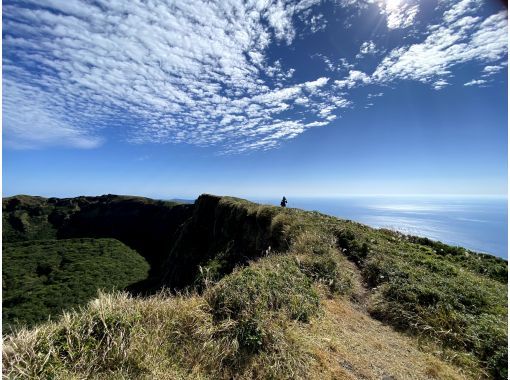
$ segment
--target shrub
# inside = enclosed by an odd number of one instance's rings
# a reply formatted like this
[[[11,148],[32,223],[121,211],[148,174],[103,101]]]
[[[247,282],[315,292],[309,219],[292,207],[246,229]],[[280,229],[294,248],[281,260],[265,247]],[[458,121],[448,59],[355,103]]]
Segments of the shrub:
[[[344,252],[349,259],[360,265],[364,262],[368,255],[369,249],[368,244],[364,242],[362,243],[357,239],[355,234],[351,231],[346,229],[337,229],[335,233],[337,240],[338,247]]]
[[[496,379],[508,379],[508,354],[507,350],[508,344],[508,340],[506,332],[508,328],[506,319],[502,318],[498,318],[493,315],[487,314],[483,314],[474,318],[473,320],[465,334],[471,337],[470,341],[473,350],[486,364]]]
[[[229,276],[223,279],[213,288],[206,292],[205,296],[216,318],[222,319],[229,318],[237,319],[240,317],[258,315],[268,312],[281,310],[292,319],[306,322],[318,311],[319,303],[319,298],[312,286],[312,282],[299,269],[295,261],[289,257],[275,257],[256,266],[250,266],[236,271]]]
[[[342,268],[341,259],[338,255],[319,255],[315,256],[307,256],[299,257],[299,266],[302,272],[312,280],[327,286],[331,292],[336,292],[342,294],[349,294],[351,291],[353,286],[351,273],[344,268]]]
[[[273,315],[279,314],[295,320],[306,322],[319,311],[319,298],[312,286],[311,280],[300,271],[295,261],[287,257],[276,257],[236,271],[223,279],[215,286],[205,292],[205,297],[212,310],[213,315],[217,321],[228,319],[233,319],[236,323],[234,335],[243,349],[253,352],[266,347],[269,335],[266,328],[270,324],[267,320]]]
[[[362,272],[365,279],[374,289],[370,310],[372,316],[390,323],[394,326],[434,340],[446,348],[473,353],[496,378],[505,378],[507,357],[506,300],[502,295],[506,295],[506,286],[500,282],[454,267],[452,263],[441,256],[432,256],[426,253],[415,251],[410,255],[403,250],[378,253],[369,256],[364,265]]]

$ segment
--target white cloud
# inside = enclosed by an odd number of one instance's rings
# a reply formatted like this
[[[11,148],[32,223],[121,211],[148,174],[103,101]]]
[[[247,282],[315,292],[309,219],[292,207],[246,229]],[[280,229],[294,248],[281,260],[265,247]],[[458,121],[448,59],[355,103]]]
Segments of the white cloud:
[[[274,30],[276,37],[281,40],[285,40],[289,45],[293,38],[295,34],[294,29],[292,25],[292,21],[288,11],[284,5],[284,3],[278,0],[272,7],[265,10],[265,16],[268,20],[269,24]]]
[[[445,12],[443,16],[445,21],[450,23],[458,19],[471,13],[475,13],[480,7],[482,3],[478,0],[462,0],[457,3],[453,5],[450,9]]]
[[[325,109],[331,109],[329,116],[338,108],[343,108],[348,100],[331,94],[331,86],[325,77],[301,83],[291,83],[295,70],[269,58],[267,54],[269,46],[276,44],[291,44],[296,34],[292,19],[299,13],[308,10],[321,0],[304,0],[297,3],[278,0],[212,2],[199,0],[170,2],[154,0],[142,2],[124,0],[88,2],[84,1],[29,0],[23,2],[4,5],[4,78],[10,89],[19,89],[16,97],[11,90],[4,92],[4,134],[8,143],[31,146],[61,145],[84,147],[94,147],[101,143],[97,133],[106,128],[115,129],[133,143],[188,143],[200,146],[217,145],[230,151],[273,148],[282,140],[294,137],[313,126],[313,119],[325,117]],[[299,107],[301,119],[287,114],[295,107]],[[310,22],[318,28],[325,20],[318,16]]]
[[[296,104],[304,105],[308,103],[309,103],[309,99],[305,97],[298,97],[300,98],[296,98],[295,101]]]
[[[319,116],[323,117],[321,118],[325,118],[329,116],[334,111],[335,107],[333,106],[327,106],[322,108],[321,108],[319,112]]]
[[[375,43],[372,41],[367,41],[363,43],[360,48],[360,53],[363,54],[373,54],[377,51]]]
[[[307,127],[317,127],[324,126],[330,124],[326,121],[316,121],[307,124]]]
[[[346,108],[351,106],[352,104],[352,102],[346,99],[341,96],[332,96],[331,99],[332,102],[336,107],[341,108]]]
[[[341,70],[349,70],[355,67],[354,66],[354,65],[349,63],[346,58],[340,58],[338,62],[338,68]]]
[[[433,88],[436,90],[440,90],[450,84],[445,80],[443,79],[439,79],[433,83]]]
[[[485,84],[488,82],[485,80],[472,80],[464,84],[464,86],[476,86]]]
[[[348,76],[341,80],[337,80],[334,82],[337,87],[341,89],[345,88],[349,89],[361,84],[367,84],[371,82],[371,78],[365,73],[358,70],[350,70]]]
[[[102,143],[102,139],[96,136],[91,132],[72,124],[66,116],[66,112],[62,108],[54,106],[46,101],[47,96],[36,88],[29,86],[20,86],[4,78],[3,87],[3,105],[2,122],[4,126],[4,141],[8,146],[19,149],[30,149],[45,146],[61,146],[85,149],[96,148]]]
[[[387,25],[388,29],[400,29],[407,28],[412,25],[419,11],[419,5],[403,0],[376,0],[376,1],[380,8],[381,14],[385,15],[387,19]]]
[[[312,57],[317,57],[323,61],[326,66],[327,71],[338,72],[345,71],[354,68],[354,65],[349,63],[346,58],[343,57],[335,60],[333,60],[322,54],[316,54]]]
[[[313,92],[318,88],[325,86],[328,83],[329,79],[330,78],[325,77],[321,77],[314,81],[305,82],[304,85],[309,91]]]
[[[443,88],[446,83],[446,78],[451,76],[453,67],[462,63],[473,61],[487,63],[496,62],[507,55],[507,13],[503,10],[484,19],[462,14],[462,9],[469,13],[473,10],[469,7],[453,7],[454,11],[446,11],[443,16],[443,23],[429,27],[429,33],[423,42],[397,48],[390,52],[377,67],[372,76],[373,82],[384,83],[400,79],[416,80],[425,83],[431,83],[435,89]]]
[[[419,4],[418,0],[337,0],[337,3],[344,8],[356,9],[358,14],[369,7],[374,5],[378,7],[380,14],[386,18],[386,24],[388,29],[404,29],[410,27],[414,22],[419,12]],[[349,21],[347,23],[348,28],[352,25]]]
[[[372,93],[368,94],[368,99],[372,99],[378,97],[380,97],[384,95],[384,93],[380,92],[378,93]]]
[[[309,27],[311,32],[314,33],[325,30],[327,26],[327,21],[324,16],[323,14],[319,14],[313,15],[310,18],[310,12],[307,12],[307,13],[303,18],[305,24]]]
[[[364,41],[360,47],[359,53],[356,56],[358,59],[363,57],[363,56],[376,54],[378,51],[377,47],[376,49],[376,44],[372,41],[366,41],[365,43]]]
[[[339,110],[351,106],[347,90],[364,85],[383,85],[400,80],[416,80],[440,90],[453,81],[454,66],[473,61],[484,66],[481,76],[485,78],[499,71],[507,54],[507,28],[506,11],[483,18],[478,11],[480,0],[450,2],[438,24],[427,27],[421,42],[397,47],[387,54],[370,76],[340,56],[317,54],[331,74],[320,73],[315,77],[301,79],[306,72],[298,72],[282,59],[275,59],[269,48],[286,49],[298,36],[294,23],[300,20],[316,31],[325,25],[324,15],[312,13],[320,0],[234,0],[213,2],[204,0],[175,1],[149,0],[143,2],[124,0],[88,2],[84,0],[27,0],[22,2],[11,2],[3,7],[4,31],[4,134],[7,144],[23,147],[59,145],[88,148],[101,144],[100,136],[107,128],[110,135],[117,134],[134,143],[186,143],[202,146],[217,145],[221,151],[234,152],[272,148],[312,127],[323,126],[335,119]],[[346,5],[363,9],[379,7],[390,29],[410,27],[416,20],[420,8],[415,0],[341,0]],[[385,47],[369,39],[360,46],[360,55],[381,53]]]
[[[497,73],[503,69],[505,67],[503,66],[499,66],[489,65],[485,67],[484,66],[483,72],[485,76],[493,75]]]
[[[325,64],[327,68],[327,70],[331,71],[335,71],[337,69],[331,60],[327,57],[323,55],[319,54],[317,54],[318,57],[322,59]]]
[[[475,86],[486,85],[492,82],[492,77],[504,69],[506,61],[505,63],[501,63],[500,65],[488,65],[483,68],[482,72],[481,79],[475,79],[468,82],[463,85],[466,86]]]

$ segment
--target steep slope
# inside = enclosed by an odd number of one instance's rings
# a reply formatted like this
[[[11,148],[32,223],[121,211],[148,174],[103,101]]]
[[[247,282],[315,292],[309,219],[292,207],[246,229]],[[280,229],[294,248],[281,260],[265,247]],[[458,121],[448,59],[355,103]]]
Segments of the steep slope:
[[[151,200],[147,198],[128,196],[106,195],[97,197],[82,197],[61,199],[26,196],[16,196],[3,199],[3,227],[2,234],[4,242],[13,242],[46,239],[93,238],[115,238],[140,253],[154,268],[158,267],[172,245],[174,234],[181,224],[190,217],[194,205],[183,205],[172,202]]]
[[[195,283],[200,266],[214,267],[214,275],[218,278],[230,272],[236,265],[245,264],[251,259],[259,257],[269,250],[283,251],[288,249],[288,245],[276,218],[280,211],[278,208],[264,207],[247,203],[239,203],[237,199],[210,195],[202,195],[196,200],[193,214],[183,225],[171,250],[163,265],[164,270],[161,283],[171,288],[180,288]]]

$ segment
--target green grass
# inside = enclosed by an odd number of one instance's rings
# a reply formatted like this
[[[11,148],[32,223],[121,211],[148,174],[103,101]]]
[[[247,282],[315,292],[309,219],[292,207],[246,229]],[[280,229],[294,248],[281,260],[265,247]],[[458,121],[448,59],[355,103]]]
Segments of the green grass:
[[[264,345],[264,340],[270,338],[266,320],[271,317],[270,313],[280,313],[293,320],[307,322],[319,312],[319,297],[312,285],[312,281],[301,271],[295,261],[289,257],[279,257],[271,260],[263,260],[259,264],[246,267],[235,272],[221,280],[213,287],[206,291],[205,297],[216,320],[234,320],[237,325],[236,337],[241,347],[251,351],[256,351]]]
[[[386,231],[379,232],[359,227],[341,229],[337,231],[340,244],[347,249],[346,254],[358,263],[365,280],[373,290],[369,310],[373,316],[398,328],[419,336],[429,338],[445,348],[456,350],[460,354],[459,361],[477,360],[497,379],[507,379],[507,264],[504,260],[451,247],[442,251],[436,247],[445,247],[445,245],[428,241],[424,244],[415,243],[421,239]]]
[[[20,324],[32,325],[47,320],[49,316],[56,316],[63,311],[86,303],[97,295],[97,289],[111,290],[124,288],[147,277],[148,265],[141,256],[117,240],[109,239],[72,239],[68,240],[53,240],[12,243],[3,243],[3,305],[2,314],[4,331]]]

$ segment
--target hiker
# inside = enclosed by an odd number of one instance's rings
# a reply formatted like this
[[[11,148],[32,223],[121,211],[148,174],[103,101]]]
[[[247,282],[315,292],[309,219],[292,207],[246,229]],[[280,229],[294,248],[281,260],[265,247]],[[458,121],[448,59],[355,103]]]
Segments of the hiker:
[[[286,205],[288,202],[285,196],[283,196],[283,198],[280,204],[282,208],[283,207],[286,207]]]

